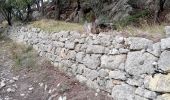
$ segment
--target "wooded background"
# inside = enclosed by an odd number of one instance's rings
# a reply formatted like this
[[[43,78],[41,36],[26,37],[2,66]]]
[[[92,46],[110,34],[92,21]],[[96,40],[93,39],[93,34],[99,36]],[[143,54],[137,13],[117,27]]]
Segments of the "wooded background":
[[[167,21],[166,15],[169,14],[170,2],[169,0],[45,0],[0,0],[0,12],[4,18],[5,19],[7,20],[9,25],[12,25],[12,21],[13,19],[22,21],[23,22],[27,22],[35,20],[42,18],[46,18],[60,20],[68,22],[83,23],[86,21],[89,22],[93,22],[97,19],[99,24],[100,23],[111,23],[123,25],[131,24],[132,23],[137,22],[141,19],[146,19],[151,23],[159,23],[163,21]]]

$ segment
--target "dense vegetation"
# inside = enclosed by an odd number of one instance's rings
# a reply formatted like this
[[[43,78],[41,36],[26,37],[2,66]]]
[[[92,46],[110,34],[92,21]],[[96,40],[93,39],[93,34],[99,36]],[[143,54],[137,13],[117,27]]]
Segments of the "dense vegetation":
[[[47,18],[59,20],[63,20],[67,22],[72,22],[81,23],[86,21],[91,22],[95,22],[97,18],[99,24],[100,23],[114,23],[119,25],[126,26],[127,24],[139,21],[140,18],[146,18],[150,17],[152,23],[160,23],[161,21],[161,16],[162,12],[166,9],[165,6],[166,3],[169,3],[168,0],[0,0],[0,12],[8,22],[9,25],[12,25],[12,20],[15,19],[19,20],[23,22],[28,22],[34,20],[35,20],[34,16],[41,18]]]

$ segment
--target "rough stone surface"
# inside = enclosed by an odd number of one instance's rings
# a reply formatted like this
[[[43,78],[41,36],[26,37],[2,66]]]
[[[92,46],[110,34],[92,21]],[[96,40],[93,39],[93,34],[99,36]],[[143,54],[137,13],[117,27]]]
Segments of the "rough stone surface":
[[[118,85],[114,87],[113,86],[112,93],[112,97],[116,100],[134,100],[134,98],[135,88],[131,86],[126,84],[121,84],[123,85]]]
[[[99,76],[104,78],[105,77],[109,75],[108,70],[102,69],[100,70],[99,71]]]
[[[84,63],[88,68],[93,69],[97,69],[97,66],[98,68],[100,64],[100,60],[98,55],[88,55],[88,54],[84,57],[83,61],[83,65]]]
[[[109,74],[109,78],[111,78],[121,80],[126,80],[126,73],[118,70],[119,71],[110,71]]]
[[[156,100],[170,100],[170,94],[166,93],[168,94],[165,94],[158,96]]]
[[[111,69],[118,69],[121,63],[124,63],[126,59],[126,55],[122,55],[108,56],[105,55],[101,57],[101,67]]]
[[[143,97],[154,100],[155,98],[156,100],[157,94],[156,93],[142,88],[140,87],[136,89],[135,94],[139,95],[139,96]]]
[[[168,93],[170,92],[170,83],[169,85],[170,81],[170,74],[166,75],[158,74],[154,76],[154,77],[150,79],[149,84],[149,89],[153,91],[159,92]]]
[[[88,73],[87,78],[92,80],[96,79],[99,75],[99,73],[97,71],[93,70],[91,70],[89,74]]]
[[[141,86],[143,83],[143,79],[129,79],[126,81],[129,85],[136,86]]]
[[[75,47],[75,43],[73,42],[68,42],[68,40],[65,44],[65,47],[69,49],[74,49]]]
[[[83,58],[85,57],[85,53],[84,52],[80,52],[76,54],[76,61],[82,63],[83,63]]]
[[[116,36],[115,39],[116,42],[119,43],[123,43],[124,41],[124,37],[120,36]]]
[[[86,53],[97,54],[101,54],[105,53],[105,48],[103,46],[97,45],[89,45],[87,48]]]
[[[155,70],[153,65],[151,64],[153,63],[158,59],[154,56],[148,53],[142,53],[141,51],[137,51],[135,52],[129,52],[127,58],[126,62],[125,69],[128,73],[132,75],[136,75],[138,76],[142,74],[150,74],[154,73],[154,69]]]
[[[169,100],[168,94],[170,91],[169,86],[170,74],[170,65],[169,61],[170,57],[170,38],[163,39],[159,42],[155,43],[152,41],[144,38],[138,37],[132,37],[126,38],[119,35],[114,36],[120,32],[112,32],[108,34],[103,33],[97,34],[81,34],[77,32],[73,31],[63,31],[56,33],[50,33],[45,32],[38,28],[32,28],[28,26],[17,26],[13,25],[15,26],[10,27],[6,35],[15,41],[29,45],[32,45],[34,49],[38,51],[39,55],[46,58],[59,69],[69,74],[69,75],[73,75],[81,82],[86,83],[90,87],[96,89],[100,89],[106,91],[112,95],[113,99],[118,100],[156,100],[159,98],[164,98],[158,100]],[[6,83],[1,80],[0,87],[2,89]],[[126,0],[120,0],[119,3],[128,1]]]
[[[82,74],[85,68],[86,68],[83,64],[79,64],[77,67],[77,69],[76,73],[81,74]]]
[[[117,49],[113,48],[114,49],[110,50],[109,54],[111,55],[115,55],[119,54],[119,51]]]
[[[159,57],[161,53],[161,43],[159,42],[154,44],[153,43],[153,47],[148,49],[147,50],[147,51],[157,57]]]
[[[160,58],[158,62],[158,65],[159,69],[160,69],[166,72],[170,72],[170,51],[164,51],[163,53],[162,51]]]
[[[149,99],[136,95],[135,94],[134,100],[149,100]]]
[[[161,49],[163,50],[170,49],[170,38],[165,38],[167,39],[162,39],[161,42]]]
[[[139,50],[146,49],[150,47],[152,47],[153,42],[150,40],[144,38],[134,37],[129,37],[129,39],[128,37],[126,41],[129,46],[130,44],[130,49],[133,50]]]
[[[85,77],[81,75],[77,75],[76,78],[82,83],[86,83],[87,81],[86,77]]]

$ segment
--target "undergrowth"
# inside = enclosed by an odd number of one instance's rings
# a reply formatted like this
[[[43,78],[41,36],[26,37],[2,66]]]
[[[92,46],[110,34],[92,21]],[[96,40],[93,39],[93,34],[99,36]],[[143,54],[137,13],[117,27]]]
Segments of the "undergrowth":
[[[38,60],[37,58],[38,56],[33,49],[32,46],[25,46],[14,43],[13,44],[10,49],[11,50],[12,58],[15,62],[15,63],[13,67],[13,68],[15,71],[20,70],[24,68],[28,69],[29,70],[36,70],[37,64],[37,60]]]
[[[147,38],[158,41],[165,36],[165,32],[164,28],[166,24],[164,23],[157,24],[153,23],[150,22],[153,22],[149,20],[151,20],[150,15],[152,14],[149,14],[148,10],[142,10],[144,11],[139,11],[134,14],[131,15],[125,18],[121,21],[119,21],[115,22],[115,25],[118,31],[122,31],[122,32],[126,33],[127,36],[138,36],[142,37],[140,36]]]

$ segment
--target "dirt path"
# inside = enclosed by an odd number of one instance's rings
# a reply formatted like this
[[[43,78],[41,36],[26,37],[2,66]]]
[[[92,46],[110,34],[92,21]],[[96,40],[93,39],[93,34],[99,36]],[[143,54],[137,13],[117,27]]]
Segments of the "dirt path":
[[[30,56],[32,52],[30,53],[29,49],[26,49],[26,52],[22,53],[20,52],[23,51],[21,47],[19,47],[9,39],[1,39],[0,42],[0,100],[112,100],[106,96],[105,93],[101,93],[101,92],[97,93],[96,91],[89,89],[84,85],[79,83],[78,81],[55,68],[47,61],[37,56]],[[17,50],[18,54],[15,54]],[[20,54],[19,56],[17,55]],[[20,67],[15,67],[18,66]]]

